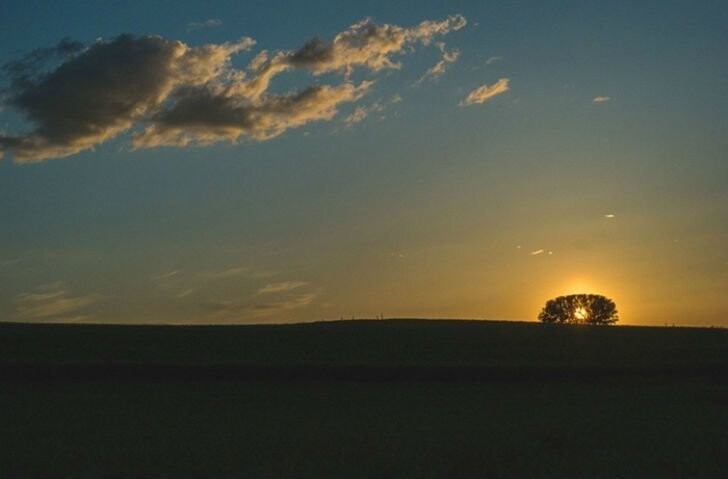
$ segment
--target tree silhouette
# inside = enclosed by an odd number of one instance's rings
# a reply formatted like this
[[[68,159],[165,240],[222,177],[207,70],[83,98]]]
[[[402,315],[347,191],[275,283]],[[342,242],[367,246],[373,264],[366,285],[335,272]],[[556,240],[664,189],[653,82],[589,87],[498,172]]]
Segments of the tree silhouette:
[[[610,299],[602,295],[586,294],[572,294],[574,295],[561,296],[548,300],[537,318],[544,323],[577,324],[608,325],[617,322],[619,318],[615,303]]]

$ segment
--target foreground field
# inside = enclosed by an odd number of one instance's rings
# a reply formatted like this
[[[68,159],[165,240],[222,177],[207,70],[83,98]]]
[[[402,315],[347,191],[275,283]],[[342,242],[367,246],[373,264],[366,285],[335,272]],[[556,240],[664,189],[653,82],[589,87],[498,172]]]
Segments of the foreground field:
[[[622,477],[723,477],[728,467],[728,331],[715,329],[554,327],[520,323],[427,321],[359,321],[286,326],[184,328],[2,325],[0,331],[0,433],[4,439],[0,454],[0,477],[468,477]]]

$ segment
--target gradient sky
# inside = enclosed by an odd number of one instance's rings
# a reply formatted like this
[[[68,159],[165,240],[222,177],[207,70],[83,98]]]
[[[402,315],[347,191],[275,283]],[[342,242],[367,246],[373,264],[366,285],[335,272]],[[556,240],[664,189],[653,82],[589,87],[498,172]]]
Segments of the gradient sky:
[[[3,94],[0,124],[0,319],[18,321],[225,323],[279,322],[358,317],[432,317],[534,320],[545,300],[563,293],[602,293],[617,302],[622,324],[728,325],[728,6],[724,1],[388,2],[192,2],[188,1],[60,2],[9,1],[0,3],[0,58]],[[333,38],[361,40],[368,31],[387,41],[358,49],[330,49]],[[268,68],[278,70],[258,93],[249,93]],[[125,113],[115,106],[147,92]]]

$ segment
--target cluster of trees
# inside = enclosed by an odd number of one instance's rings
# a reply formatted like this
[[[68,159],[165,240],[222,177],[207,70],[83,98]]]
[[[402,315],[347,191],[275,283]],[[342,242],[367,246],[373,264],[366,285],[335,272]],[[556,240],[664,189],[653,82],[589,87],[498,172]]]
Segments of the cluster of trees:
[[[601,295],[589,294],[575,294],[571,295],[561,296],[548,300],[537,318],[542,322],[547,323],[578,324],[607,325],[617,322],[619,318],[615,303],[610,299]]]

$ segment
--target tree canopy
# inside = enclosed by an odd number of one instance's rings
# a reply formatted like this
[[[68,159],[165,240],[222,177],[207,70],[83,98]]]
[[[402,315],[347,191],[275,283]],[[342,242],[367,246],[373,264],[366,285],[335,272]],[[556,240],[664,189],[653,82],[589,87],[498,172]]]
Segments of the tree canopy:
[[[615,303],[610,299],[602,295],[588,294],[575,294],[571,295],[561,296],[548,300],[538,316],[539,320],[545,323],[578,324],[607,325],[617,322],[619,318]]]

